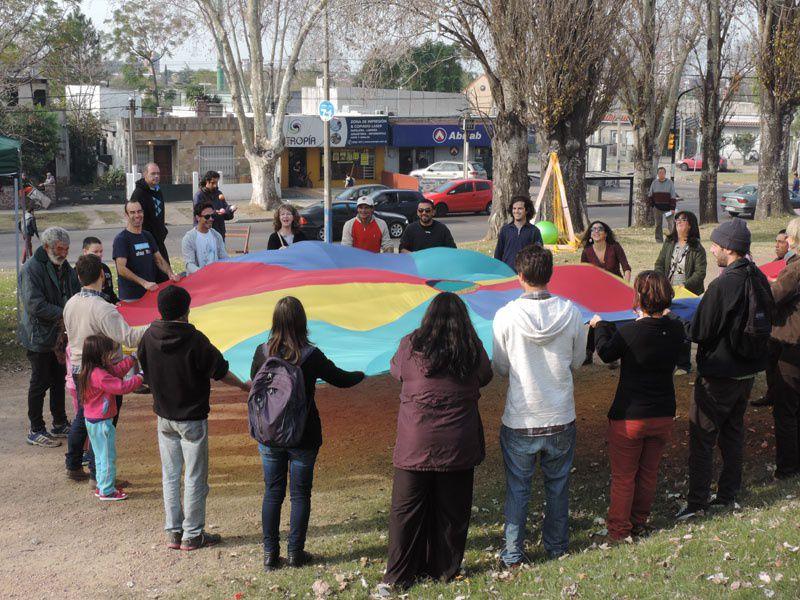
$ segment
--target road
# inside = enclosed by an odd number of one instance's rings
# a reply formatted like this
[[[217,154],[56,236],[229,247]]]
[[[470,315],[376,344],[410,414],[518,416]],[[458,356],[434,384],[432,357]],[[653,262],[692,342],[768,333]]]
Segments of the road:
[[[465,215],[450,215],[441,220],[451,229],[456,242],[478,241],[485,236],[487,219],[485,215]],[[105,260],[110,262],[113,237],[120,231],[119,227],[105,228],[70,232],[73,240],[73,245],[69,258],[72,263],[78,255],[79,246],[83,238],[91,235],[99,238],[103,243],[105,251]],[[588,208],[590,218],[606,221],[613,229],[627,226],[628,206],[612,206],[592,205]],[[251,227],[250,251],[265,250],[269,234],[273,231],[271,218],[261,221],[248,223]],[[0,269],[14,269],[16,254],[14,233],[0,234]],[[680,210],[698,211],[697,184],[679,185],[675,187],[683,200],[679,205]],[[167,249],[171,257],[180,256],[180,245],[182,237],[191,226],[187,225],[169,225],[170,232],[167,241]],[[627,187],[618,190],[604,189],[604,198],[614,197],[627,203]],[[733,190],[737,185],[720,186],[720,193]],[[720,219],[726,218],[718,207]],[[531,193],[536,194],[536,188],[532,188]]]

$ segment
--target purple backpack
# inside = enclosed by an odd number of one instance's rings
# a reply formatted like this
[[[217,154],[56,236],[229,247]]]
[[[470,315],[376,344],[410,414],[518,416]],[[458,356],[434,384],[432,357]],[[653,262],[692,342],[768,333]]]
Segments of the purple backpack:
[[[307,346],[301,352],[300,364],[295,365],[281,358],[268,355],[267,347],[264,343],[263,351],[267,358],[252,381],[248,402],[249,427],[251,436],[260,443],[276,447],[291,448],[296,447],[300,444],[304,431],[309,410],[301,366],[314,350],[315,346]]]

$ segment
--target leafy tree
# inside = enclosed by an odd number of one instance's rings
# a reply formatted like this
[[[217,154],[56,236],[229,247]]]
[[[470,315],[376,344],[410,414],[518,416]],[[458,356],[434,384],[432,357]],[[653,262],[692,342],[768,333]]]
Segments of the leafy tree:
[[[150,73],[150,90],[155,106],[160,106],[160,96],[158,80],[158,62],[163,58],[171,55],[172,51],[185,40],[189,32],[189,21],[170,3],[145,4],[131,0],[120,0],[118,6],[109,22],[113,24],[112,37],[114,49],[119,56],[128,58],[132,64],[139,60]]]
[[[19,140],[22,144],[22,168],[28,173],[36,175],[43,175],[49,163],[54,160],[59,149],[60,135],[60,127],[56,114],[42,107],[38,107],[0,112],[0,134],[9,137]]]
[[[70,140],[70,173],[73,183],[84,184],[92,183],[95,179],[97,174],[98,143],[103,139],[102,125],[98,117],[87,111],[73,111],[68,114],[67,126]]]
[[[748,131],[744,133],[738,133],[733,136],[732,142],[736,149],[742,156],[745,161],[755,146],[756,136]]]
[[[427,41],[422,44],[409,49],[397,59],[391,59],[374,56],[365,62],[356,78],[357,84],[370,87],[389,88],[401,88],[415,90],[458,93],[463,89],[464,70],[461,65],[459,50],[457,44],[448,44],[441,42]]]

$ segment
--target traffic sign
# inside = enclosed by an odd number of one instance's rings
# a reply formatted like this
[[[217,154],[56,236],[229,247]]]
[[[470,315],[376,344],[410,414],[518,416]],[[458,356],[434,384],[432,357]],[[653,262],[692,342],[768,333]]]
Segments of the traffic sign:
[[[320,117],[324,121],[330,121],[334,117],[335,113],[335,108],[332,102],[327,100],[320,101],[318,112]]]

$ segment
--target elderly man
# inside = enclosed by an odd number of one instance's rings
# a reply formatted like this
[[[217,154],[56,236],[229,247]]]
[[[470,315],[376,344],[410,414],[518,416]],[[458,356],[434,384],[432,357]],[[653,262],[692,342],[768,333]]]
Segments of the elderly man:
[[[165,206],[162,192],[160,186],[160,168],[154,163],[149,163],[144,167],[143,177],[136,182],[134,190],[129,200],[140,202],[144,217],[142,226],[143,230],[150,233],[155,239],[159,253],[169,263],[169,256],[165,244],[168,231],[165,225]],[[167,280],[162,277],[158,277],[156,283]]]
[[[170,265],[160,252],[155,239],[152,234],[143,229],[144,211],[139,201],[129,199],[124,208],[128,223],[127,227],[114,238],[112,258],[117,266],[119,298],[124,301],[131,301],[141,298],[147,291],[155,289],[157,285],[157,271],[163,272],[165,276],[164,280],[178,281],[180,277],[173,273]]]
[[[51,448],[60,446],[61,442],[55,438],[66,438],[70,427],[65,410],[65,366],[59,362],[54,351],[54,347],[62,326],[63,309],[66,303],[80,288],[75,272],[67,261],[70,243],[69,233],[61,227],[52,227],[45,230],[41,236],[42,245],[35,251],[33,257],[23,265],[18,281],[21,306],[20,322],[17,333],[20,342],[26,350],[31,366],[31,376],[28,394],[28,413],[30,428],[27,438],[28,444]],[[49,390],[50,396],[50,409],[52,417],[52,428],[48,434],[43,415],[44,394]]]
[[[196,227],[188,231],[182,239],[182,254],[187,273],[191,274],[208,265],[220,260],[228,258],[223,237],[218,231],[212,228],[212,223],[215,217],[215,209],[211,202],[206,201],[194,206],[194,214],[197,221]]]

